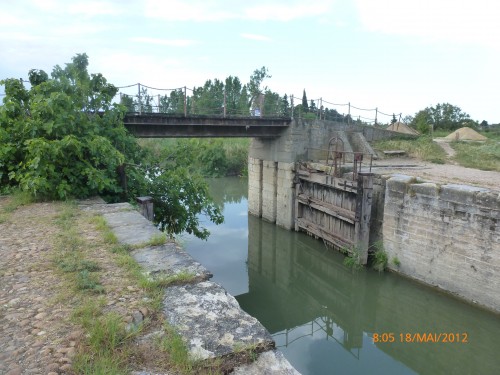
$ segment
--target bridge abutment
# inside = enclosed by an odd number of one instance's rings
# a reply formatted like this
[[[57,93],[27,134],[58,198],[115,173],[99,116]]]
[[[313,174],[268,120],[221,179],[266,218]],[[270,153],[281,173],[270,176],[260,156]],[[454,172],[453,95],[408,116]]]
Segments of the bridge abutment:
[[[248,171],[249,177],[248,207],[250,214],[264,219],[286,229],[292,229],[294,226],[294,188],[293,184],[294,172],[294,163],[278,162],[253,158],[249,157]]]

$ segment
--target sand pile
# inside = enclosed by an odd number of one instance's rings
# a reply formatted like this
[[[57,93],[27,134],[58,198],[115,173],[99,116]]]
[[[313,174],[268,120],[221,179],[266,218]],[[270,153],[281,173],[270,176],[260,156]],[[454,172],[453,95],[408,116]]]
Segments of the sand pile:
[[[410,127],[405,124],[400,122],[397,122],[392,124],[386,129],[388,130],[397,132],[407,134],[419,135],[419,132]]]
[[[464,140],[483,141],[488,139],[474,130],[468,127],[463,127],[459,129],[458,129],[447,136],[446,135],[445,139],[450,140]]]

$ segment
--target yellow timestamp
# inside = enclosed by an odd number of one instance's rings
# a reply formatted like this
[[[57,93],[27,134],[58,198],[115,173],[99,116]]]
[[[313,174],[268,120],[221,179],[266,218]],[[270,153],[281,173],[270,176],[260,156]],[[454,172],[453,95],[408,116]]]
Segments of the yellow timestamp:
[[[443,332],[439,333],[435,332],[409,333],[410,332],[402,333],[383,332],[385,333],[373,333],[372,336],[373,343],[392,343],[396,342],[403,343],[468,343],[468,334],[465,332],[460,333],[456,332]]]

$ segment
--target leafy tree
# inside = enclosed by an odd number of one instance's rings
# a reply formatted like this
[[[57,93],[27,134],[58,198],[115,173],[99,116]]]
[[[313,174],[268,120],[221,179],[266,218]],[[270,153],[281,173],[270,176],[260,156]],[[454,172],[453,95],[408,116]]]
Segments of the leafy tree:
[[[149,181],[148,186],[148,194],[155,198],[154,211],[156,220],[161,229],[170,234],[178,234],[185,231],[202,239],[206,239],[210,234],[208,230],[200,225],[199,214],[204,213],[210,220],[216,224],[221,224],[224,220],[219,207],[209,198],[208,187],[203,178],[199,175],[193,175],[186,167],[181,167],[174,169],[162,169],[156,166],[145,170]]]
[[[393,114],[391,121],[391,125],[397,122],[397,120],[395,114]]]
[[[477,122],[473,121],[468,114],[462,111],[459,107],[446,103],[440,103],[433,107],[428,107],[418,112],[415,116],[411,124],[416,127],[420,132],[424,133],[428,132],[431,128],[436,129],[454,130],[464,126],[475,127],[477,126]]]
[[[247,86],[250,96],[250,101],[249,105],[253,105],[254,101],[259,97],[262,92],[267,90],[267,87],[261,88],[262,82],[267,78],[272,78],[269,74],[268,70],[264,65],[263,67],[254,71],[250,78],[250,81]]]
[[[427,134],[430,132],[431,128],[430,115],[428,111],[429,110],[422,110],[418,112],[417,112],[415,116],[414,116],[411,124],[416,130],[422,134]]]
[[[165,95],[160,98],[159,110],[161,113],[184,114],[184,92],[182,89],[178,89],[171,92],[170,91],[170,95]],[[190,109],[189,102],[187,108]]]
[[[155,166],[124,127],[123,117],[128,108],[112,101],[118,90],[100,74],[88,74],[88,58],[86,54],[78,54],[63,68],[55,66],[50,77],[44,72],[32,69],[29,73],[31,88],[27,89],[19,79],[7,79],[0,81],[5,87],[6,94],[0,107],[0,186],[16,186],[38,197],[50,199],[83,198],[95,195],[104,195],[116,200],[126,195],[119,177],[124,175],[124,166],[129,165],[126,171],[130,195],[154,195],[159,224],[170,233],[190,232],[204,239],[209,233],[198,225],[197,215],[204,212],[214,222],[219,223],[223,220],[219,209],[208,197],[206,184],[199,178],[177,165],[167,170],[162,170]],[[143,104],[146,111],[151,109],[151,101],[145,92]]]
[[[31,70],[29,76],[32,86],[28,91],[18,79],[8,79],[1,81],[5,88],[4,104],[0,109],[0,120],[2,131],[0,138],[1,149],[0,158],[0,178],[3,184],[18,185],[21,189],[43,197],[51,198],[84,197],[104,192],[119,193],[121,188],[116,179],[116,168],[125,162],[125,152],[132,156],[139,153],[134,139],[128,135],[122,123],[123,111],[111,102],[118,90],[106,81],[102,75],[96,74],[89,75],[87,71],[88,59],[86,54],[74,56],[72,63],[67,64],[65,68],[55,67],[50,80],[44,71]]]

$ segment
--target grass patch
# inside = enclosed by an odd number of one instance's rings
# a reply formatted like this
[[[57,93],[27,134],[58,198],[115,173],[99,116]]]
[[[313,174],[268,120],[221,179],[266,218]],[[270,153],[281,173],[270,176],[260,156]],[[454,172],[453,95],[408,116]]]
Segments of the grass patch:
[[[354,271],[358,271],[364,267],[361,263],[361,253],[359,249],[355,247],[353,247],[349,249],[344,249],[345,254],[346,252],[346,256],[344,259],[343,264],[347,267]]]
[[[487,141],[483,143],[477,142],[451,142],[450,144],[456,152],[454,159],[461,165],[467,167],[484,170],[500,171],[500,144],[495,141]]]
[[[98,275],[92,273],[87,270],[81,270],[76,275],[76,287],[78,290],[87,291],[98,294],[104,292],[104,287],[100,284]]]
[[[168,324],[164,323],[163,327],[164,335],[159,339],[158,346],[161,350],[168,353],[169,357],[169,361],[174,368],[176,370],[184,374],[189,374],[193,373],[195,362],[190,359],[188,350],[180,335]]]
[[[157,246],[165,244],[167,241],[167,239],[166,234],[162,233],[161,234],[157,234],[151,237],[151,239],[147,242],[147,246]]]
[[[117,314],[111,313],[105,315],[101,312],[106,302],[104,298],[97,299],[87,299],[81,306],[74,310],[72,316],[72,320],[82,326],[86,332],[85,341],[81,349],[77,354],[73,362],[73,370],[79,374],[128,374],[129,372],[126,367],[127,357],[125,348],[127,340],[127,335],[124,324],[121,317]]]
[[[388,255],[384,248],[383,247],[383,243],[380,241],[378,241],[373,244],[373,246],[375,250],[373,254],[373,261],[372,266],[375,270],[379,272],[383,272],[386,268],[388,263]]]
[[[392,263],[397,267],[398,267],[402,264],[401,263],[398,257],[396,256],[392,258]]]
[[[32,195],[26,192],[23,192],[19,190],[14,190],[10,196],[9,202],[4,206],[4,210],[6,213],[10,213],[14,211],[19,207],[25,205],[27,205],[35,201]]]
[[[195,277],[195,275],[187,272],[182,272],[175,275],[163,276],[155,278],[144,277],[139,281],[142,288],[148,291],[153,291],[159,289],[163,289],[171,285],[175,284],[188,283],[192,281]]]
[[[443,164],[446,159],[446,152],[428,136],[422,136],[417,139],[413,140],[394,139],[390,140],[382,140],[374,143],[375,148],[379,150],[404,150],[408,156],[434,163]]]
[[[3,207],[3,208],[0,212],[0,224],[7,222],[9,220],[11,213],[21,206],[31,204],[35,199],[28,193],[15,189],[10,194],[6,199],[7,203]]]

